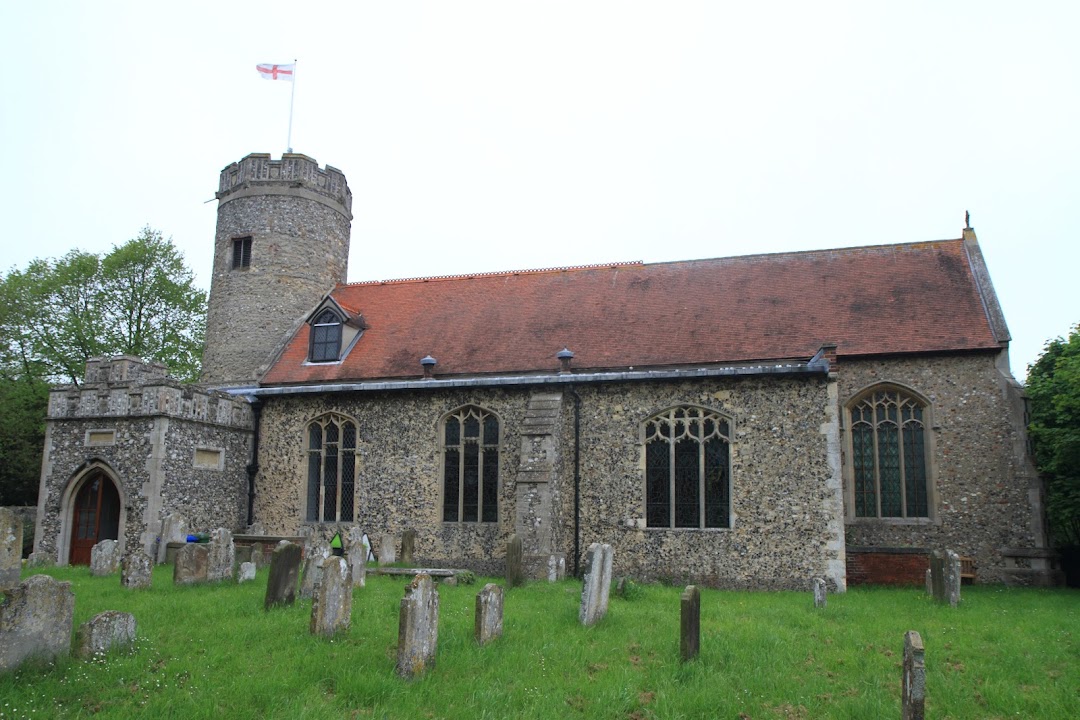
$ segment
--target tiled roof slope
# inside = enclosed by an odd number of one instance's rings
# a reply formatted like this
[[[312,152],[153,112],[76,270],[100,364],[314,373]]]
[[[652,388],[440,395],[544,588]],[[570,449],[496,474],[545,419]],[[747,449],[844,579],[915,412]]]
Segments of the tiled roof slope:
[[[263,379],[264,385],[421,377],[420,359],[429,354],[437,358],[436,376],[557,371],[556,353],[566,346],[574,352],[573,369],[619,369],[743,362],[812,356],[823,342],[836,342],[838,357],[1000,348],[987,319],[963,239],[653,264],[633,264],[340,285],[332,293],[341,306],[361,312],[366,330],[341,363],[307,365],[308,325],[301,328]]]

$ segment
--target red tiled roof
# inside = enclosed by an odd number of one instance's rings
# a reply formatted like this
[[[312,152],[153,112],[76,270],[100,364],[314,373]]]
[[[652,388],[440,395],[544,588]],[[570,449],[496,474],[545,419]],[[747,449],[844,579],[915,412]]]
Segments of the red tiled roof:
[[[573,369],[617,369],[744,362],[812,356],[823,342],[836,342],[839,357],[997,348],[962,239],[930,242],[651,264],[627,264],[340,285],[331,293],[341,306],[363,314],[366,330],[341,363],[307,365],[308,327],[304,324],[263,379],[264,385],[422,377],[421,358],[429,354],[437,359],[436,376],[557,371],[556,353],[565,346],[574,352]]]

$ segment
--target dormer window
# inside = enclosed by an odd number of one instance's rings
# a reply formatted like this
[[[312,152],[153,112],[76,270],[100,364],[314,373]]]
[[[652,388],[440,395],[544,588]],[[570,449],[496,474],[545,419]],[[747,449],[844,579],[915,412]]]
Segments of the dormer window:
[[[331,310],[325,309],[317,316],[312,324],[310,352],[310,362],[335,362],[340,359],[342,339],[342,322],[340,317]]]

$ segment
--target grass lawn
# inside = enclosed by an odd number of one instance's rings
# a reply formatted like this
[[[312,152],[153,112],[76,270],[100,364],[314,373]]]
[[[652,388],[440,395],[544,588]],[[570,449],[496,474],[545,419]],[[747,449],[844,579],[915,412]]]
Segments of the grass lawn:
[[[37,664],[0,677],[0,718],[137,717],[228,720],[247,718],[631,718],[898,718],[903,637],[907,629],[920,631],[926,647],[927,718],[1074,718],[1080,716],[1080,592],[965,586],[960,608],[934,605],[920,589],[859,588],[829,597],[827,609],[814,609],[811,593],[702,592],[701,655],[694,663],[679,662],[679,587],[633,586],[628,598],[612,597],[607,617],[595,627],[583,628],[577,621],[581,582],[535,583],[506,592],[503,639],[481,649],[473,641],[474,598],[487,578],[472,586],[442,587],[438,658],[434,670],[410,683],[395,676],[398,610],[406,578],[368,577],[367,587],[355,590],[351,631],[329,641],[309,635],[310,601],[266,612],[261,608],[268,570],[261,570],[253,584],[173,587],[170,566],[159,566],[150,590],[126,591],[117,577],[91,578],[87,568],[53,568],[40,571],[73,583],[76,626],[103,610],[129,611],[137,617],[139,638],[135,652],[82,661],[66,658],[52,665]]]

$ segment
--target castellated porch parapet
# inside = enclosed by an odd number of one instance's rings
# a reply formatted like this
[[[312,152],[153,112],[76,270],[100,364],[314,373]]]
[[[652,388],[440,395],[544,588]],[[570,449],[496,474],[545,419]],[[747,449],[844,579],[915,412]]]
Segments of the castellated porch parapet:
[[[277,185],[283,188],[302,188],[330,199],[341,205],[347,214],[351,214],[352,197],[343,172],[329,165],[321,169],[314,159],[298,153],[285,153],[280,160],[273,160],[269,153],[253,153],[225,167],[220,174],[219,189],[216,195],[218,200],[223,200],[233,193],[246,188],[267,188]]]
[[[250,406],[242,399],[220,391],[204,389],[167,376],[165,366],[159,363],[151,363],[132,356],[118,356],[111,358],[95,358],[88,361],[84,383],[80,386],[66,385],[54,387],[49,394],[48,420],[100,417],[150,417],[163,416],[250,430],[253,421]]]

